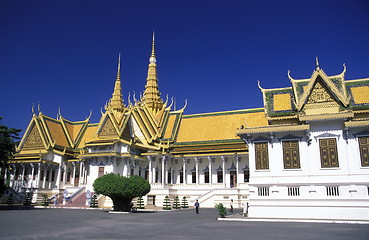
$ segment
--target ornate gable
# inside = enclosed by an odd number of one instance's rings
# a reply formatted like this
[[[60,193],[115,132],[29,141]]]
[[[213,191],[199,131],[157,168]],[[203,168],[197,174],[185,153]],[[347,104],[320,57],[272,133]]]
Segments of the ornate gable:
[[[41,126],[38,126],[36,117],[34,117],[31,121],[31,122],[20,144],[20,149],[25,150],[29,150],[44,149],[48,146],[47,145],[45,141],[45,138],[41,129],[40,130]]]
[[[320,114],[335,113],[339,113],[340,109],[339,108],[340,105],[338,100],[336,100],[334,95],[328,90],[324,83],[320,80],[316,81],[308,96],[307,97],[301,113],[304,115],[313,115]]]
[[[36,149],[43,148],[45,147],[42,140],[41,135],[39,131],[36,126],[34,126],[31,131],[27,137],[23,146],[24,149]]]
[[[118,133],[111,119],[107,114],[101,126],[98,131],[98,135],[101,136],[108,137],[106,136],[113,137],[118,137]]]
[[[346,107],[348,106],[350,99],[349,95],[347,93],[345,85],[344,87],[344,82],[338,81],[337,78],[329,78],[324,72],[324,71],[317,67],[307,85],[304,87],[303,92],[296,100],[297,104],[297,110],[300,111],[304,106],[306,104],[320,103],[329,102],[333,103],[334,101],[338,106],[340,105]],[[298,93],[295,93],[295,97],[299,95]],[[290,81],[295,81],[294,79]]]
[[[335,102],[334,98],[333,97],[326,88],[327,87],[324,87],[322,83],[319,81],[320,82],[316,82],[314,87],[311,92],[309,98],[308,98],[306,103],[309,104],[319,103],[326,102]]]

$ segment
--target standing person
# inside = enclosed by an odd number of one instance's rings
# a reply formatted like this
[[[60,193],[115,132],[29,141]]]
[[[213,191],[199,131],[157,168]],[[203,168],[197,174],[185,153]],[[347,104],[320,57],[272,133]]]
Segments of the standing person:
[[[233,213],[233,199],[231,199],[230,208],[229,212],[232,213]]]
[[[199,214],[199,203],[197,199],[194,205],[196,209],[196,214]]]

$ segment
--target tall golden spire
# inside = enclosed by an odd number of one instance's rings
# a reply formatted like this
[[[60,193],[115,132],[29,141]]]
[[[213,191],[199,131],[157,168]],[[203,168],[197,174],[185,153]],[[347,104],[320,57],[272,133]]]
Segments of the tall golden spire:
[[[154,33],[153,31],[152,44],[152,50],[151,55],[149,59],[148,72],[148,76],[147,76],[145,89],[142,101],[144,105],[145,105],[155,113],[156,113],[160,110],[161,110],[164,104],[163,100],[160,98],[160,94],[158,86],[157,69],[155,51],[155,42]]]
[[[114,89],[114,93],[113,91],[112,97],[109,102],[108,108],[122,112],[124,111],[124,105],[121,92],[120,70],[120,55],[119,53],[118,63],[118,67],[116,79]]]

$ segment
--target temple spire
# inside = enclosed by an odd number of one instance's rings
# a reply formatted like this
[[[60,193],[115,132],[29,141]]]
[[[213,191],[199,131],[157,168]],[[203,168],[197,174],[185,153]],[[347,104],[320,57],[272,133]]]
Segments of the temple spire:
[[[146,81],[145,90],[143,95],[142,102],[145,105],[155,113],[156,113],[160,110],[161,110],[164,104],[163,100],[160,98],[160,94],[158,86],[157,69],[156,61],[155,48],[155,38],[154,33],[153,31],[152,42],[152,49],[151,54],[149,60],[148,71],[148,75]]]
[[[122,112],[124,109],[124,105],[122,96],[121,91],[120,71],[120,59],[121,55],[119,53],[118,61],[117,74],[114,89],[114,93],[113,91],[112,97],[109,102],[108,108],[111,109],[115,110],[120,111]]]
[[[151,53],[150,60],[148,61],[152,62],[156,62],[155,49],[155,33],[153,30],[152,41],[152,51]]]

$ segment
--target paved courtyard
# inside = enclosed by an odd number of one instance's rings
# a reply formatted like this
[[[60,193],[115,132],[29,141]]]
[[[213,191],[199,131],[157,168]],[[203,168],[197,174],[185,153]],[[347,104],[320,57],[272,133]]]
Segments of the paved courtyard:
[[[223,222],[217,221],[217,214],[215,209],[200,209],[200,214],[196,215],[193,209],[168,212],[141,212],[133,214],[110,214],[106,211],[98,210],[49,209],[36,209],[32,210],[0,210],[0,239],[126,239],[226,239],[281,240],[330,239],[339,240],[344,239],[369,240],[369,225],[355,224],[289,223],[245,222]]]

